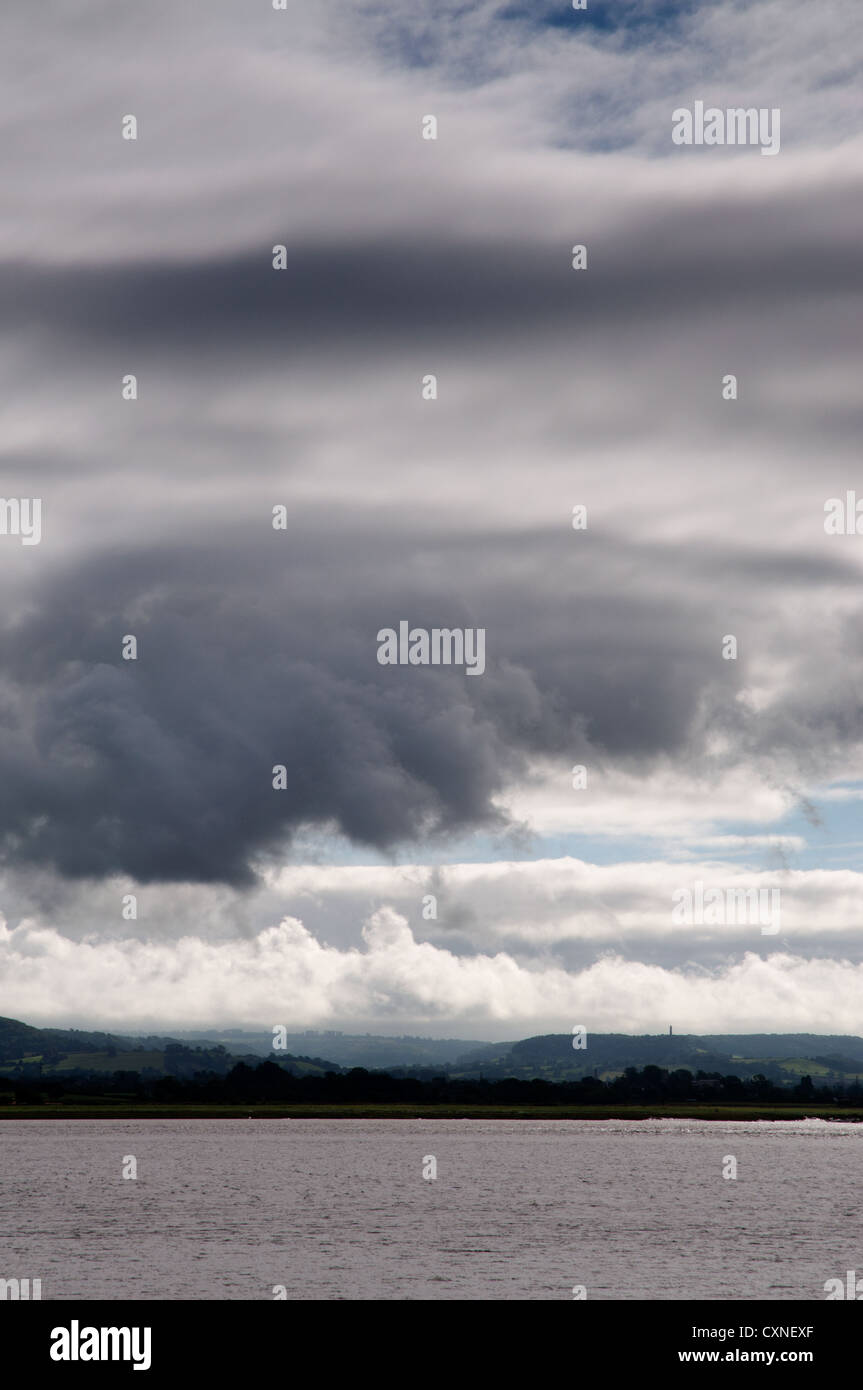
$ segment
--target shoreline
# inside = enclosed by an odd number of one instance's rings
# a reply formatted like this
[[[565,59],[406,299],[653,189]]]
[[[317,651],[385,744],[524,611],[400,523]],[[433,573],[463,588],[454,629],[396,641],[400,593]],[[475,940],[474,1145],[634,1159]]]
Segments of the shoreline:
[[[92,1103],[88,1105],[0,1106],[0,1120],[36,1120],[237,1119],[332,1119],[525,1120],[652,1120],[671,1119],[787,1122],[808,1119],[863,1123],[863,1108],[811,1107],[797,1105],[639,1106],[456,1106],[448,1105],[408,1106],[395,1104],[317,1105],[145,1105],[135,1106]]]

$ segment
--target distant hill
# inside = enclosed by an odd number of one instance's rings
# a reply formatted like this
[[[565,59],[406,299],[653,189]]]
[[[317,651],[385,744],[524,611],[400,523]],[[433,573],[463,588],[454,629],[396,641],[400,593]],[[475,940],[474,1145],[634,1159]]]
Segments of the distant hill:
[[[863,1076],[863,1039],[854,1036],[803,1034],[695,1035],[662,1035],[588,1034],[585,1050],[574,1049],[571,1034],[538,1036],[463,1056],[453,1071],[466,1077],[481,1074],[489,1079],[508,1076],[554,1080],[579,1079],[586,1075],[605,1077],[622,1072],[628,1067],[660,1066],[664,1069],[715,1072],[747,1078],[761,1073],[773,1080],[795,1082],[803,1075]]]
[[[71,1029],[36,1028],[14,1019],[0,1017],[0,1062],[36,1052],[40,1053],[64,1050],[79,1053],[95,1053],[108,1051],[112,1048],[118,1052],[127,1052],[141,1050],[161,1049],[173,1040],[165,1037],[151,1036],[134,1038],[101,1032],[93,1032]]]
[[[137,1037],[69,1029],[39,1029],[14,1019],[0,1018],[0,1077],[69,1076],[84,1072],[137,1072],[145,1076],[173,1076],[190,1079],[198,1072],[211,1072],[219,1076],[226,1075],[240,1060],[255,1066],[262,1058],[252,1050],[230,1052],[218,1042],[206,1040],[204,1045],[191,1046],[180,1039],[155,1035]],[[276,1055],[280,1066],[296,1075],[324,1074],[328,1071],[341,1072],[341,1065],[330,1060],[281,1052]]]
[[[863,1039],[855,1036],[807,1034],[666,1035],[588,1034],[585,1050],[574,1049],[572,1034],[541,1035],[511,1042],[485,1043],[470,1040],[379,1036],[307,1031],[287,1034],[285,1051],[273,1052],[273,1031],[214,1030],[208,1033],[184,1032],[174,1037],[155,1035],[138,1037],[70,1029],[38,1029],[14,1019],[0,1018],[0,1077],[59,1076],[87,1072],[135,1071],[145,1076],[173,1076],[189,1079],[200,1071],[225,1076],[240,1060],[251,1066],[269,1056],[295,1075],[320,1075],[360,1068],[428,1079],[435,1077],[569,1081],[594,1076],[607,1081],[629,1069],[653,1065],[668,1070],[715,1073],[748,1079],[760,1075],[777,1084],[795,1085],[807,1074],[815,1082],[850,1081],[863,1076]]]
[[[475,1041],[454,1039],[436,1039],[411,1036],[394,1037],[370,1035],[353,1035],[337,1032],[306,1031],[287,1034],[286,1047],[289,1052],[298,1055],[314,1052],[321,1053],[344,1067],[361,1067],[369,1069],[383,1069],[389,1067],[431,1067],[455,1063],[463,1056],[475,1049],[482,1051],[487,1046],[497,1050],[512,1044],[483,1044]],[[206,1033],[182,1032],[177,1036],[191,1041],[205,1039],[218,1042],[230,1049],[256,1053],[262,1057],[269,1056],[273,1046],[273,1030],[259,1033],[236,1030],[217,1030]]]

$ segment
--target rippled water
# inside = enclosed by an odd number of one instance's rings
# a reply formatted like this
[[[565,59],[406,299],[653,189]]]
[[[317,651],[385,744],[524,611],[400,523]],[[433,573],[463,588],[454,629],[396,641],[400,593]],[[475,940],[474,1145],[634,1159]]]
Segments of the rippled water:
[[[42,1278],[42,1299],[268,1299],[283,1284],[290,1299],[571,1299],[573,1286],[585,1285],[588,1299],[825,1299],[824,1281],[863,1268],[859,1199],[863,1154],[863,1126],[810,1120],[797,1122],[581,1121],[144,1120],[0,1123],[0,1277]],[[137,1157],[137,1181],[120,1177],[126,1154]],[[738,1159],[738,1180],[722,1179],[725,1156]],[[423,1159],[432,1154],[437,1162],[437,1180],[423,1180]]]

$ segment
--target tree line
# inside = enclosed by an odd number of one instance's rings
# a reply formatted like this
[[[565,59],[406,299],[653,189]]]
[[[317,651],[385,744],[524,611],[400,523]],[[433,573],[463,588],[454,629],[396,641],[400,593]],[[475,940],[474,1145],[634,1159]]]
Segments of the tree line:
[[[142,1075],[138,1072],[119,1070],[110,1075],[80,1073],[64,1078],[10,1079],[0,1082],[0,1089],[11,1093],[19,1105],[48,1104],[97,1096],[125,1103],[200,1104],[236,1103],[325,1104],[397,1103],[410,1104],[588,1106],[690,1102],[795,1104],[863,1106],[863,1089],[856,1079],[849,1084],[831,1083],[817,1087],[808,1075],[793,1087],[779,1086],[761,1074],[748,1079],[714,1072],[663,1069],[651,1064],[641,1069],[629,1067],[621,1074],[606,1081],[589,1075],[577,1081],[554,1082],[542,1079],[470,1079],[439,1076],[429,1078],[356,1068],[319,1075],[295,1076],[271,1059],[254,1066],[241,1061],[224,1075],[202,1070],[191,1077]]]

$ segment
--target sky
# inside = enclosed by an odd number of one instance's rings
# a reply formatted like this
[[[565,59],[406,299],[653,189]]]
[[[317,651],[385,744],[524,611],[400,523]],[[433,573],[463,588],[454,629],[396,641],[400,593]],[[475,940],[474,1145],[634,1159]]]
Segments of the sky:
[[[127,1030],[278,1026],[500,1040],[547,1032],[863,1032],[863,722],[862,536],[825,530],[825,503],[863,490],[860,320],[863,163],[859,87],[863,32],[858,0],[589,0],[586,12],[563,0],[314,0],[148,0],[49,0],[0,15],[0,368],[0,482],[3,499],[41,499],[41,540],[0,534],[0,1013],[35,1024]],[[399,626],[484,630],[486,669],[379,664],[378,632]],[[673,111],[696,104],[781,112],[781,148],[673,143]],[[781,893],[781,920],[677,921],[673,904],[696,887]]]

